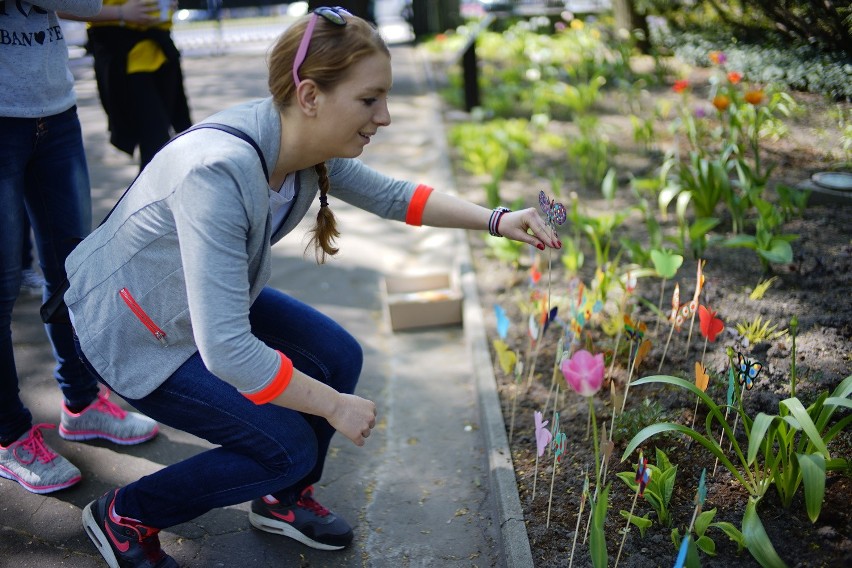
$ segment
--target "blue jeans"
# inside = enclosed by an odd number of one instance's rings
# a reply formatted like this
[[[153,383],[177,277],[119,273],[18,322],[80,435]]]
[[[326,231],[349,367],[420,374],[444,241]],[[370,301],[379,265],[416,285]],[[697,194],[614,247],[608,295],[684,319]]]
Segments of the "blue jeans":
[[[120,515],[136,519],[147,525],[161,529],[191,520],[212,509],[240,503],[271,494],[284,503],[293,503],[304,488],[319,481],[334,430],[325,419],[270,404],[255,405],[230,385],[208,371],[197,352],[152,393],[141,399],[127,400],[135,408],[159,422],[195,435],[219,446],[167,467],[128,485],[119,491],[115,507]],[[343,393],[353,394],[363,363],[362,348],[352,336],[327,316],[279,291],[266,287],[250,309],[250,321],[254,335],[271,347],[287,355],[297,369]]]
[[[91,230],[91,207],[90,184],[80,125],[75,106],[63,113],[38,119],[0,117],[0,250],[0,439],[15,439],[31,427],[32,417],[20,400],[11,332],[12,310],[20,290],[24,236],[24,224],[28,219],[32,225],[41,268],[46,281],[46,293],[50,294],[59,287],[66,277],[64,261],[76,244]],[[95,399],[99,384],[81,363],[76,353],[70,325],[45,325],[57,364],[54,373],[67,403],[73,406],[86,405]]]

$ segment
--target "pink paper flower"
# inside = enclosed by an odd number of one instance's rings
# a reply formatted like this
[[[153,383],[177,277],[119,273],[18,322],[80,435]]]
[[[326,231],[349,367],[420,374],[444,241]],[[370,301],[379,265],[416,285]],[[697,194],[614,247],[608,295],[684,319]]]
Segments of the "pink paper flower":
[[[569,359],[563,361],[561,367],[562,372],[569,386],[580,395],[586,397],[592,397],[601,387],[604,376],[604,354],[593,355],[585,350],[579,350]]]

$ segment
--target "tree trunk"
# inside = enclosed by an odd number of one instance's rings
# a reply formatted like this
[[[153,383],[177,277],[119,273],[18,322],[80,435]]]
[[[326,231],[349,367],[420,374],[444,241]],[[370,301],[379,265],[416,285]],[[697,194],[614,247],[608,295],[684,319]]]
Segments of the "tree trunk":
[[[634,5],[634,0],[612,0],[612,6],[614,14],[616,30],[624,29],[631,33],[635,38],[638,49],[646,54],[650,48],[649,33],[647,21],[644,15],[637,12]],[[638,29],[640,33],[636,33]]]

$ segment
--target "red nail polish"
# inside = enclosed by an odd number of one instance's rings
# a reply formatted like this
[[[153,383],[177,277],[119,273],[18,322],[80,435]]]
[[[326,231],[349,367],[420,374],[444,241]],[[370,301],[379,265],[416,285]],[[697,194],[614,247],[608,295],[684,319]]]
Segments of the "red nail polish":
[[[536,245],[539,250],[545,250],[545,246],[542,244],[540,243]]]

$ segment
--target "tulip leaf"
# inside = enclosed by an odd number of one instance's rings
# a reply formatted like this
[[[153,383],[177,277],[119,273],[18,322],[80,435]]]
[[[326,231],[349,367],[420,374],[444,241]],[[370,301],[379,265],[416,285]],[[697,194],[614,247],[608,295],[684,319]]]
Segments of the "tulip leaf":
[[[764,526],[757,513],[757,508],[758,500],[750,496],[745,512],[742,523],[743,533],[746,547],[755,559],[765,568],[787,568],[787,564],[778,555],[765,530]]]
[[[825,492],[826,465],[825,458],[819,453],[811,454],[796,454],[802,474],[804,489],[805,502],[808,515],[812,522],[816,522],[821,510]]]

